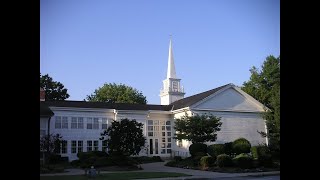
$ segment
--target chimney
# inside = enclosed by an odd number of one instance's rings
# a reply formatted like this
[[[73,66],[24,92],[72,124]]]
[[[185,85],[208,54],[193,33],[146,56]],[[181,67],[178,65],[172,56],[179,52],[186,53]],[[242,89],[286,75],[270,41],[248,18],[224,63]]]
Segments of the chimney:
[[[45,101],[45,90],[44,89],[40,87],[40,101]]]

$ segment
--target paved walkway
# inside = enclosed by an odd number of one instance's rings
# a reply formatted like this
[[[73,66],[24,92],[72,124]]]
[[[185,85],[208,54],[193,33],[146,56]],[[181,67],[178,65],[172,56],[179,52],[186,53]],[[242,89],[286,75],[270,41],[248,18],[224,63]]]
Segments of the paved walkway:
[[[281,171],[267,172],[243,173],[224,173],[205,171],[189,169],[178,168],[172,167],[164,166],[165,162],[157,162],[155,163],[142,164],[142,166],[143,170],[137,171],[129,171],[132,172],[172,172],[188,174],[193,176],[174,178],[157,178],[153,180],[182,180],[186,179],[203,178],[221,178],[234,177],[253,176],[274,175],[279,175]],[[40,176],[45,176],[66,175],[82,175],[86,172],[85,171],[81,169],[67,169],[68,172],[63,173],[47,174],[40,174]],[[113,173],[110,171],[103,171],[100,173]],[[116,172],[119,173],[119,171]]]

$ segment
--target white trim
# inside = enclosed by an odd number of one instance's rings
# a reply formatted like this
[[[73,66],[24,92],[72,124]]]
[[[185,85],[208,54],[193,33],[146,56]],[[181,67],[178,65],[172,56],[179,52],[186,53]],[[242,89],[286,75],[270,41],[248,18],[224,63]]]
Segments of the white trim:
[[[60,107],[50,106],[50,108],[53,112],[54,110],[59,111],[74,111],[89,112],[109,112],[114,113],[115,111],[115,109],[99,108],[86,108],[70,107]]]
[[[193,111],[193,110],[198,111],[207,111],[222,112],[232,112],[247,113],[263,113],[263,111],[253,111],[237,110],[230,110],[214,109],[207,109],[195,108],[190,109]]]
[[[183,108],[178,109],[174,110],[172,110],[170,111],[174,114],[187,111],[190,111],[190,107],[185,107]]]

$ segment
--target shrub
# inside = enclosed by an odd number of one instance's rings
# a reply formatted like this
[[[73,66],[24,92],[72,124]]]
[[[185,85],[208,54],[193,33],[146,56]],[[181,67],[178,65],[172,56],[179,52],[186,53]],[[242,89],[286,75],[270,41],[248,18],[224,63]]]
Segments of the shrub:
[[[228,142],[224,144],[224,148],[225,154],[230,155],[232,155],[233,151],[232,146],[233,142]]]
[[[211,145],[210,145],[207,147],[207,151],[209,155],[217,157],[215,156],[217,156],[221,154],[225,154],[224,145],[225,144],[213,144]]]
[[[177,162],[175,161],[170,161],[166,163],[165,166],[174,167],[178,166],[177,165]]]
[[[236,155],[243,153],[250,153],[251,145],[249,141],[244,138],[240,138],[238,139],[237,139],[233,142],[232,147],[233,150],[235,154],[238,154]]]
[[[234,158],[233,157],[234,164],[241,168],[246,169],[251,168],[253,165],[252,157],[249,156],[243,153],[238,155]]]
[[[62,160],[61,155],[55,154],[51,154],[48,158],[48,163],[51,164],[56,164],[62,162]]]
[[[71,166],[74,167],[79,167],[80,165],[80,160],[74,160],[70,162]]]
[[[233,164],[232,160],[230,156],[225,154],[220,154],[222,155],[218,155],[217,158],[216,162],[219,167],[231,167]]]
[[[153,156],[152,159],[153,162],[163,162],[163,161],[160,156]]]
[[[273,163],[272,160],[272,156],[270,151],[268,147],[264,145],[260,145],[258,146],[254,146],[251,148],[251,152],[253,156],[253,158],[258,160],[259,161],[259,165],[262,166],[271,167]]]
[[[178,161],[176,162],[181,161],[182,161],[182,157],[180,156],[174,156],[174,161]]]
[[[210,156],[203,156],[200,160],[200,164],[202,168],[205,168],[213,166],[215,161],[215,158],[214,158]]]
[[[191,144],[189,148],[189,153],[190,151],[191,156],[195,156],[197,152],[202,152],[206,154],[207,152],[207,146],[206,144],[198,143],[195,143]]]
[[[101,157],[99,158],[95,161],[93,165],[95,166],[93,167],[103,167],[108,166],[112,166],[115,164],[109,159],[111,158],[105,157]]]

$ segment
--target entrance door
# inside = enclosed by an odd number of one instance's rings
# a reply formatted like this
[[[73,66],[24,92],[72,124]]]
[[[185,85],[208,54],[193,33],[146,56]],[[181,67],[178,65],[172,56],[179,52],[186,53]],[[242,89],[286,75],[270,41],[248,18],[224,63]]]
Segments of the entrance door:
[[[157,138],[150,138],[149,143],[149,148],[150,146],[149,150],[149,154],[154,156],[158,156],[160,153],[159,146],[160,142],[159,144],[159,139]]]

